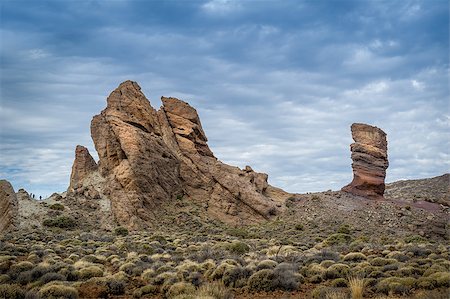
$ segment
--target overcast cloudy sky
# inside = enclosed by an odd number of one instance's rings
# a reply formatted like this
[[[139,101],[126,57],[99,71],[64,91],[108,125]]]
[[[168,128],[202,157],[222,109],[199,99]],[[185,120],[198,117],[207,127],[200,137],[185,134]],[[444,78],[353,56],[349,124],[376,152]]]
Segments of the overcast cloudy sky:
[[[161,95],[179,97],[197,108],[213,152],[221,161],[242,167],[249,164],[257,171],[269,173],[269,183],[293,192],[319,191],[340,188],[352,179],[349,145],[352,141],[349,127],[354,121],[377,125],[388,133],[390,165],[386,181],[437,176],[450,170],[449,54],[449,9],[447,0],[407,1],[242,1],[222,0],[200,1],[95,1],[1,1],[1,38],[0,177],[10,180],[16,189],[23,188],[38,195],[46,195],[67,189],[76,144],[86,145],[95,156],[90,134],[90,119],[105,107],[107,95],[121,82],[127,79],[137,81],[155,108],[159,108]]]

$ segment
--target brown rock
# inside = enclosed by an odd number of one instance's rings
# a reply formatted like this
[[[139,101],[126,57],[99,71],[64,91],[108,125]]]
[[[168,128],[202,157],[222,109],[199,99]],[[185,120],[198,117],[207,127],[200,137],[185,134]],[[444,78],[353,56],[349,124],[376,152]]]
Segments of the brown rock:
[[[75,151],[75,159],[73,164],[71,173],[69,191],[73,191],[80,187],[80,184],[86,177],[97,169],[97,164],[89,153],[88,149],[78,144]]]
[[[113,215],[118,223],[132,229],[144,227],[153,222],[157,222],[159,216],[163,215],[168,202],[180,196],[203,204],[209,216],[232,224],[251,223],[266,219],[276,212],[275,201],[265,193],[268,186],[266,174],[255,173],[249,166],[244,170],[224,164],[216,159],[207,144],[207,139],[196,110],[188,104],[175,98],[162,98],[163,107],[158,111],[152,108],[149,101],[145,97],[137,83],[130,81],[125,81],[107,98],[107,107],[98,115],[93,118],[91,125],[91,133],[99,158],[98,171],[105,180],[101,192],[109,197]],[[85,173],[80,169],[76,168],[78,173]],[[89,168],[88,172],[95,169]]]
[[[384,194],[386,170],[388,167],[387,146],[386,133],[379,128],[365,124],[354,123],[351,127],[352,137],[355,142],[351,146],[351,156],[353,161],[352,165],[354,177],[352,182],[348,185],[342,188],[343,191],[351,193],[355,195],[361,196],[373,199],[382,199]]]
[[[0,180],[0,233],[4,232],[9,229],[15,228],[17,224],[18,210],[18,201],[16,195],[12,186],[8,181],[4,180]]]

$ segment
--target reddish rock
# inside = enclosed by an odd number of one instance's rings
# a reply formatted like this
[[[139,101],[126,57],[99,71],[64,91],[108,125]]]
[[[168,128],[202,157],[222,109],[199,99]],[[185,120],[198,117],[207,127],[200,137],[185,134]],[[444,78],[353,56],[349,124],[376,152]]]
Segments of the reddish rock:
[[[80,187],[81,182],[90,174],[97,170],[97,165],[95,161],[90,154],[87,148],[80,145],[77,145],[75,152],[75,159],[73,164],[71,173],[69,191],[73,191]]]
[[[202,203],[210,217],[234,224],[254,223],[268,218],[276,212],[275,200],[266,194],[268,189],[267,175],[254,172],[249,166],[244,170],[224,164],[216,159],[207,144],[207,139],[196,110],[188,104],[175,98],[162,98],[163,107],[158,111],[154,110],[136,82],[126,81],[110,94],[107,100],[107,107],[98,115],[93,118],[91,125],[91,133],[99,158],[98,171],[103,178],[100,193],[107,195],[111,202],[111,210],[117,222],[131,229],[141,228],[157,221],[160,216],[165,214],[167,203],[181,196],[187,199]],[[88,188],[89,182],[85,182],[84,186]],[[88,166],[87,172],[93,170]]]
[[[18,218],[18,201],[16,195],[12,186],[8,181],[4,180],[0,180],[0,234],[10,229],[15,228],[17,224],[16,222]]]
[[[379,128],[365,124],[355,123],[351,125],[352,137],[355,142],[351,146],[351,157],[353,161],[352,165],[354,177],[352,182],[348,185],[342,188],[343,191],[356,195],[374,199],[383,199],[385,187],[385,182],[386,170],[388,166],[387,146],[386,133]]]

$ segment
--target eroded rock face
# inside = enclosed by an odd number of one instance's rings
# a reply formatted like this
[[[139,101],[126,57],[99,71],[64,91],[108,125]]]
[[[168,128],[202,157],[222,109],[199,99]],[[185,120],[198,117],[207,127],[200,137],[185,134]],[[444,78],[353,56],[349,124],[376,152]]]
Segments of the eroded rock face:
[[[386,133],[379,128],[365,124],[355,123],[351,125],[352,137],[355,142],[351,144],[351,157],[353,161],[352,165],[354,177],[352,182],[348,185],[342,188],[343,191],[351,193],[355,195],[361,196],[373,199],[382,199],[384,195],[386,170],[388,167],[387,144]]]
[[[93,118],[91,125],[91,133],[99,158],[98,171],[105,180],[101,193],[108,195],[111,201],[111,209],[117,222],[132,229],[145,227],[148,222],[155,221],[158,215],[164,212],[166,202],[182,197],[202,202],[209,216],[229,223],[238,224],[252,223],[268,218],[276,212],[275,202],[265,193],[268,186],[266,174],[255,173],[249,166],[244,170],[224,164],[216,159],[207,144],[207,139],[196,110],[188,104],[175,98],[161,98],[163,105],[159,111],[154,110],[136,82],[126,81],[110,94],[107,100],[107,107],[98,115]]]
[[[2,233],[9,229],[16,228],[16,222],[18,215],[18,203],[16,195],[12,186],[8,181],[4,180],[0,180],[0,233]]]
[[[88,175],[97,170],[97,165],[95,161],[90,154],[87,148],[78,144],[75,151],[75,159],[73,164],[71,173],[69,190],[74,191],[79,188],[81,183]]]

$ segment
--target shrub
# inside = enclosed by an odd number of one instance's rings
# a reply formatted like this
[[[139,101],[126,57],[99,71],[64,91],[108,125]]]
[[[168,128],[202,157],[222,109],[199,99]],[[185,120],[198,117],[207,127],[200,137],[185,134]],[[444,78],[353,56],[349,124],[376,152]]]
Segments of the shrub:
[[[239,241],[234,241],[226,247],[232,253],[239,255],[249,252],[250,248],[246,243]]]
[[[46,285],[41,288],[39,292],[39,296],[43,298],[52,299],[59,299],[63,298],[68,299],[74,299],[78,298],[78,293],[76,289],[72,287],[63,285],[53,284],[49,284],[51,285]]]
[[[335,264],[326,269],[326,270],[324,274],[324,278],[327,279],[343,278],[346,277],[349,272],[349,266],[344,264]]]
[[[226,269],[223,275],[222,280],[225,286],[238,287],[242,287],[247,284],[247,280],[248,278],[252,273],[250,269],[238,266],[233,268]]]
[[[103,276],[103,271],[100,267],[96,266],[89,266],[85,268],[84,268],[79,271],[79,277],[82,279],[88,279],[94,277],[99,277]]]
[[[134,291],[133,296],[133,297],[138,298],[140,298],[147,295],[155,295],[159,293],[159,290],[157,286],[153,285],[146,285]]]
[[[370,261],[370,263],[371,265],[376,266],[384,266],[390,264],[392,264],[397,262],[397,260],[393,259],[389,259],[378,257],[377,257]]]
[[[328,246],[337,245],[348,244],[352,241],[352,237],[348,234],[340,233],[330,235],[324,242],[324,245]]]
[[[66,277],[61,274],[53,272],[51,272],[44,274],[39,280],[44,284],[46,284],[51,281],[62,281],[66,280]]]
[[[128,229],[125,228],[120,226],[121,227],[117,227],[114,232],[116,234],[114,235],[121,236],[127,236],[129,233]]]
[[[297,269],[291,264],[285,263],[281,263],[274,269],[275,279],[275,284],[276,288],[279,288],[283,290],[290,291],[296,290],[298,288],[300,280],[303,280],[301,275],[295,273]]]
[[[43,223],[44,226],[53,227],[64,228],[68,229],[73,228],[76,226],[76,222],[73,218],[66,216],[60,216],[53,219],[45,219]]]
[[[170,287],[167,293],[168,297],[171,298],[180,295],[187,295],[192,294],[195,292],[195,288],[192,284],[184,282],[178,282],[170,286]]]
[[[450,287],[450,273],[448,272],[437,272],[427,276],[432,279],[433,279],[438,287]]]
[[[351,252],[353,253],[348,253],[348,254],[344,256],[343,260],[346,261],[359,261],[366,260],[367,258],[363,253],[357,252]]]
[[[264,260],[258,263],[256,270],[268,269],[274,269],[278,264],[277,262],[267,259],[269,260]]]
[[[409,294],[411,291],[415,286],[417,282],[416,279],[408,277],[403,278],[397,277],[391,277],[383,279],[377,283],[377,291],[382,293],[389,294],[390,292],[401,295],[404,294]]]
[[[337,231],[337,233],[346,234],[347,234],[347,235],[351,233],[350,228],[351,227],[347,224],[343,224],[345,225],[341,225]]]
[[[25,298],[25,292],[21,286],[20,285],[12,284],[0,284],[0,298],[9,299],[20,299]]]
[[[334,287],[338,288],[343,287],[347,287],[347,280],[343,278],[338,278],[331,281],[331,286]]]
[[[255,273],[251,276],[250,277],[248,281],[248,286],[250,290],[255,291],[272,291],[276,288],[275,277],[276,279],[275,274],[273,270],[268,269],[264,269]]]
[[[426,241],[428,240],[423,237],[418,235],[415,235],[411,236],[405,238],[405,243],[423,243],[428,242]]]
[[[299,224],[301,223],[295,225],[295,229],[299,231],[302,231],[304,228],[303,224]]]
[[[63,205],[59,203],[55,203],[55,204],[49,206],[49,208],[53,210],[57,210],[61,211],[64,210],[64,206]]]

